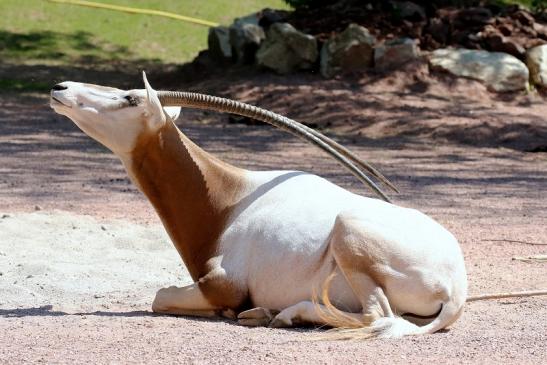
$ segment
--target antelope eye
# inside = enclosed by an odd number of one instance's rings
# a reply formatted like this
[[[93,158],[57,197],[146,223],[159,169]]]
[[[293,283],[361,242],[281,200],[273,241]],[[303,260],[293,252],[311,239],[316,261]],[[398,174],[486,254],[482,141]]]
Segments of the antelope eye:
[[[137,106],[138,104],[138,99],[134,97],[131,95],[127,95],[123,97],[125,98],[124,99],[128,101],[130,107],[131,106]]]

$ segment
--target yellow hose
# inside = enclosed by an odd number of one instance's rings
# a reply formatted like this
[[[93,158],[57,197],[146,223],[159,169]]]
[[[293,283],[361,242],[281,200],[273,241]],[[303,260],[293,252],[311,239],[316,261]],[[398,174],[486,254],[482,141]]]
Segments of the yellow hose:
[[[192,23],[205,26],[214,27],[220,25],[217,23],[185,16],[163,11],[149,9],[135,8],[123,6],[79,0],[48,0],[49,2],[68,4],[81,6],[94,8],[98,8],[129,13],[136,14],[140,14],[160,16]]]

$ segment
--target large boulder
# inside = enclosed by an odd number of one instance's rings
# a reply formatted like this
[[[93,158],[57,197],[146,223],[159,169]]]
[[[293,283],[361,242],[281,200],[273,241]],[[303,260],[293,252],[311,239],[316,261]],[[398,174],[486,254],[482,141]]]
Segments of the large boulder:
[[[324,45],[321,50],[320,63],[320,71],[323,76],[329,78],[339,73],[362,70],[372,66],[374,59],[374,46],[376,42],[376,38],[371,35],[367,29],[356,24],[350,24],[344,31],[330,38]]]
[[[529,69],[530,73],[530,79],[532,83],[538,86],[543,88],[547,88],[547,45],[541,45],[528,50],[526,54],[526,63]]]
[[[229,28],[224,26],[219,26],[215,27],[209,28],[208,39],[208,48],[210,55],[215,61],[219,61],[221,62],[232,59],[232,54],[230,41],[229,36]]]
[[[255,54],[261,43],[265,38],[265,34],[263,28],[258,25],[259,18],[257,14],[253,14],[241,18],[237,18],[229,28],[229,40],[232,52],[232,57],[237,63],[244,64],[250,64],[255,62]]]
[[[475,79],[483,82],[490,89],[499,92],[503,92],[516,91],[526,89],[530,72],[524,63],[516,58],[508,54],[502,53],[462,49],[439,49],[431,53],[429,61],[432,68],[446,71],[457,76]]]
[[[410,61],[417,59],[419,56],[419,49],[416,40],[408,38],[400,38],[385,42],[385,43],[376,47],[374,54],[374,59],[375,67],[382,70],[391,69],[398,67]]]
[[[274,23],[268,31],[266,39],[261,45],[256,54],[256,59],[258,64],[269,68],[281,74],[286,74],[299,69],[308,69],[314,64],[318,57],[317,42],[313,36],[297,31],[293,26],[287,23]]]

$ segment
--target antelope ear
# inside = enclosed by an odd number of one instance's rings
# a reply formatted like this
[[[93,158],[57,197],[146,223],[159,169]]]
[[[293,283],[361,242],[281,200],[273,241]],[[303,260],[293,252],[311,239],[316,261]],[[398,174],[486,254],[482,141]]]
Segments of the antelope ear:
[[[161,123],[168,119],[172,121],[176,120],[179,117],[181,109],[180,107],[162,107],[162,106],[159,100],[157,92],[152,88],[147,79],[145,72],[143,70],[143,79],[147,95],[146,104],[151,117],[157,122]]]
[[[163,109],[169,120],[174,121],[180,116],[181,111],[181,107],[176,106],[172,106],[170,107],[163,107]]]
[[[151,116],[161,117],[163,115],[161,103],[160,102],[156,91],[152,88],[147,79],[145,71],[141,74],[143,75],[143,79],[146,91],[146,105],[149,112]]]

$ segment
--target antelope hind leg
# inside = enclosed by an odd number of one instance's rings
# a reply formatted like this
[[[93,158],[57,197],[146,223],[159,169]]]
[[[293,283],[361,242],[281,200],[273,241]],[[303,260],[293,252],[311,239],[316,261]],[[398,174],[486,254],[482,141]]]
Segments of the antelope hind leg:
[[[361,303],[363,314],[375,319],[382,317],[394,317],[393,311],[380,282],[384,279],[383,274],[377,267],[383,265],[381,247],[376,241],[377,237],[371,238],[366,230],[363,230],[361,222],[349,216],[339,215],[336,220],[330,244],[331,251],[340,270],[356,296]]]
[[[323,325],[348,326],[365,326],[384,316],[394,317],[388,301],[382,289],[365,270],[356,270],[360,263],[356,262],[355,251],[352,246],[356,238],[358,243],[362,243],[362,238],[353,228],[345,219],[339,217],[336,222],[330,244],[330,248],[337,266],[340,270],[357,298],[361,302],[362,311],[358,313],[347,312],[336,309],[337,314],[333,316],[332,309],[322,304],[315,304],[310,301],[303,301],[285,309],[274,318],[270,324],[271,327],[289,327],[303,322]]]

